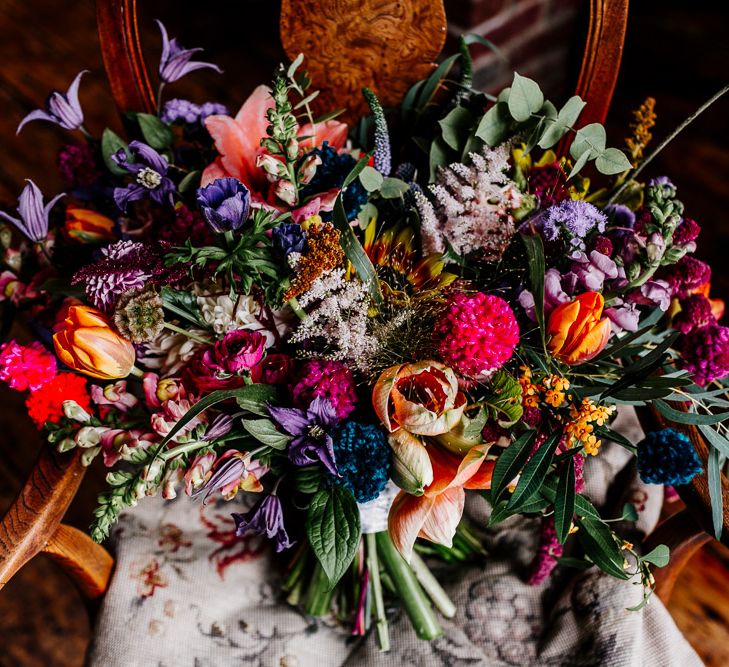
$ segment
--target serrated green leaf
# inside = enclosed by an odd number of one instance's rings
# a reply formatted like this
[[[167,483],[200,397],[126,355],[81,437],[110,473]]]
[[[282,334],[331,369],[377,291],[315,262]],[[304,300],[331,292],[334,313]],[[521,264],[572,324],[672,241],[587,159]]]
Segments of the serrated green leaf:
[[[492,476],[491,502],[494,506],[506,490],[510,482],[516,477],[530,455],[534,440],[536,436],[536,431],[530,430],[523,434],[503,451],[495,464]]]
[[[526,464],[523,469],[515,489],[509,501],[509,506],[513,511],[532,499],[538,492],[543,483],[550,466],[561,437],[561,432],[557,431],[548,437]]]
[[[332,587],[341,579],[351,563],[357,551],[361,535],[359,511],[353,494],[342,486],[334,485],[328,489],[317,492],[312,499],[307,513],[306,528],[308,540]]]
[[[577,161],[583,154],[588,153],[588,159],[595,159],[606,149],[606,132],[604,127],[599,123],[591,123],[579,129],[570,147],[570,155]]]
[[[103,132],[101,142],[101,149],[103,161],[111,173],[117,176],[122,176],[128,174],[126,170],[117,165],[111,157],[112,155],[116,154],[119,150],[124,149],[128,158],[132,158],[129,150],[128,145],[125,141],[110,129],[106,128]]]
[[[508,108],[511,115],[517,122],[523,122],[529,119],[533,113],[538,112],[542,107],[544,100],[544,96],[538,84],[534,81],[515,72],[514,77],[511,87],[508,103]]]
[[[717,540],[721,540],[721,536],[723,531],[723,502],[722,485],[721,468],[719,462],[719,453],[717,449],[712,448],[709,450],[708,461],[707,479],[708,483],[714,534]]]
[[[438,121],[441,128],[443,138],[446,144],[456,151],[461,152],[468,138],[470,128],[472,127],[474,119],[472,113],[467,109],[460,106],[456,106],[442,119]]]
[[[505,102],[498,102],[488,110],[481,119],[475,131],[475,136],[483,141],[490,146],[495,146],[503,142],[510,132],[511,122],[508,106]]]
[[[575,504],[575,483],[574,458],[569,458],[562,468],[557,486],[557,490],[554,508],[555,528],[557,538],[560,544],[564,544],[569,532],[574,514]]]
[[[614,534],[606,524],[599,520],[584,518],[579,520],[580,529],[576,534],[580,543],[583,547],[587,556],[601,569],[614,577],[625,580],[631,576],[624,569],[625,558],[615,539]]]
[[[172,141],[173,135],[171,129],[156,116],[151,114],[143,113],[137,113],[136,118],[145,141],[154,149],[161,150],[169,147]]]
[[[369,192],[375,192],[380,188],[383,182],[384,178],[382,174],[371,166],[365,166],[359,174],[359,179],[365,189]]]
[[[269,419],[254,419],[252,420],[242,419],[241,422],[246,431],[261,443],[278,450],[284,450],[291,440],[291,437],[279,431],[273,422]]]
[[[641,556],[641,560],[647,562],[651,563],[657,567],[664,567],[669,563],[670,557],[670,551],[667,545],[661,544],[656,547],[646,555]]]
[[[622,173],[631,169],[632,165],[626,155],[620,150],[616,148],[608,148],[595,159],[595,165],[598,171],[605,175],[613,175]]]

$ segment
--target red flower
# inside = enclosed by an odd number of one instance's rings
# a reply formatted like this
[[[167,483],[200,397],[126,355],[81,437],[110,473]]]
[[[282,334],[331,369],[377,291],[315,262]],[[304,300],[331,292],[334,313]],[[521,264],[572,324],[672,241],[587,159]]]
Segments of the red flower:
[[[71,399],[89,413],[93,411],[90,404],[90,398],[86,388],[86,380],[81,376],[71,373],[60,373],[53,379],[46,383],[40,388],[31,392],[26,401],[29,415],[40,430],[46,422],[58,423],[63,415],[63,402]]]

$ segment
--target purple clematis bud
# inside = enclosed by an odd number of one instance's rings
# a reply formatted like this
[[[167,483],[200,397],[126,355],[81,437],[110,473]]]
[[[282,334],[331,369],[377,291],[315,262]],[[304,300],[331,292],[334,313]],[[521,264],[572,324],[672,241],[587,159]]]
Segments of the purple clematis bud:
[[[0,210],[0,219],[4,219],[14,225],[33,242],[40,242],[44,240],[48,233],[50,211],[56,203],[65,193],[60,194],[55,197],[44,207],[42,193],[36,184],[27,178],[27,183],[19,198],[17,211],[20,218],[14,217]]]
[[[170,40],[166,29],[162,22],[157,20],[162,36],[162,51],[159,68],[159,77],[164,84],[175,82],[189,73],[196,70],[206,68],[214,69],[218,74],[223,72],[216,64],[198,61],[192,61],[192,56],[204,50],[200,48],[185,49],[175,38]]]
[[[233,513],[232,516],[236,524],[236,536],[243,537],[248,530],[275,540],[275,547],[277,552],[290,548],[292,544],[285,529],[281,503],[276,495],[270,494],[258,503],[248,512],[244,514]]]
[[[169,166],[167,160],[150,146],[138,141],[131,141],[129,147],[134,161],[130,162],[125,150],[121,149],[111,157],[115,163],[135,176],[135,181],[124,187],[115,188],[113,194],[116,204],[122,211],[126,211],[129,202],[143,199],[148,197],[159,204],[167,203],[171,204],[175,186],[173,182],[167,175]]]
[[[234,178],[223,178],[215,180],[206,186],[197,190],[197,199],[198,207],[212,229],[219,234],[228,231],[235,231],[241,228],[246,221],[250,211],[250,193],[244,184]]]
[[[66,130],[75,130],[82,129],[84,118],[78,97],[78,90],[81,78],[89,70],[82,70],[75,78],[65,94],[58,91],[52,91],[46,102],[45,109],[38,109],[31,112],[23,118],[17,129],[16,134],[20,132],[26,123],[36,120],[43,120],[57,124]]]

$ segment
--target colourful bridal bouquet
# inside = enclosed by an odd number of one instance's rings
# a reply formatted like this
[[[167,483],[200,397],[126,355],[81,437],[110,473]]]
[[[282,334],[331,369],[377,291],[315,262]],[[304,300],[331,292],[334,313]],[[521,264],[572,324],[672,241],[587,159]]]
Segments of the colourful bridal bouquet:
[[[619,405],[654,406],[670,420],[698,425],[711,447],[708,472],[715,497],[719,466],[729,451],[723,408],[729,407],[729,328],[719,325],[724,303],[710,297],[710,267],[692,256],[701,227],[686,214],[670,179],[635,180],[651,156],[644,155],[655,119],[652,99],[640,106],[625,151],[607,146],[604,128],[595,122],[575,130],[585,103],[575,95],[559,109],[545,99],[536,82],[519,75],[495,98],[471,89],[467,47],[409,90],[399,109],[384,111],[372,90],[362,91],[372,112],[350,128],[333,113],[316,118],[301,56],[276,74],[272,87],[258,86],[234,117],[220,104],[168,99],[156,114],[128,114],[129,141],[106,128],[99,138],[86,129],[78,95],[81,76],[22,121],[47,120],[86,137],[61,149],[58,167],[69,188],[48,201],[30,179],[21,194],[16,212],[2,212],[2,299],[6,317],[22,311],[38,340],[30,343],[5,342],[0,349],[0,379],[27,395],[28,414],[59,452],[80,448],[85,465],[99,457],[108,468],[108,491],[100,496],[90,535],[101,542],[121,512],[151,494],[171,499],[181,492],[198,501],[231,505],[238,535],[264,534],[285,557],[283,594],[313,617],[333,612],[359,635],[375,628],[382,649],[388,648],[387,610],[396,601],[407,611],[420,637],[430,640],[441,632],[433,606],[448,617],[456,611],[422,557],[455,564],[486,557],[476,527],[462,520],[466,498],[479,493],[491,506],[491,527],[517,513],[541,517],[543,533],[530,581],[542,582],[556,564],[598,567],[617,578],[640,577],[649,597],[652,567],[668,562],[665,546],[646,554],[619,537],[584,494],[584,464],[608,438],[635,453],[645,482],[684,485],[703,468],[685,435],[667,428],[635,444],[609,427]],[[162,24],[161,88],[197,68],[218,69],[169,38]],[[635,519],[635,509],[626,504],[622,520]]]

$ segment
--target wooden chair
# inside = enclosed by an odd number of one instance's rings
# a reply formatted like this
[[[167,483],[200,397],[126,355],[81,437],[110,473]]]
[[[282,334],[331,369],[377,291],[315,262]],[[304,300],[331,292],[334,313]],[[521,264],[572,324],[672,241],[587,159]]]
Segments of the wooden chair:
[[[413,66],[393,72],[387,67],[388,51],[380,45],[397,43],[400,29],[397,18],[386,16],[370,39],[360,31],[336,40],[309,41],[311,34],[336,30],[336,12],[353,12],[366,21],[368,10],[382,20],[382,8],[369,10],[364,0],[282,0],[281,26],[285,49],[292,58],[301,51],[318,54],[306,64],[316,86],[326,90],[327,100],[335,106],[346,106],[351,93],[365,85],[383,90],[385,82],[394,102],[413,82],[429,72],[445,41],[446,25],[442,0],[401,0],[397,5],[400,11],[418,20],[420,40],[408,42]],[[61,455],[44,445],[29,478],[0,523],[0,588],[37,553],[47,553],[62,565],[89,599],[104,595],[113,567],[112,557],[85,534],[62,523],[66,511],[81,482],[84,472],[79,451]],[[144,62],[137,26],[136,0],[97,0],[97,18],[104,62],[115,100],[121,112],[129,110],[156,112],[155,97]],[[582,67],[576,91],[589,103],[580,123],[602,122],[606,117],[617,78],[628,15],[628,0],[590,0],[589,28]],[[670,566],[657,571],[658,594],[666,602],[678,572],[696,550],[710,538],[710,505],[705,474],[678,490],[687,508],[661,524],[649,541],[670,544],[673,554]],[[705,464],[708,450],[696,428],[685,429]],[[729,545],[729,485],[724,477],[724,543]],[[333,60],[342,71],[342,88],[327,88]],[[647,428],[664,423],[659,414],[647,413],[641,416]],[[337,98],[337,90],[346,92]]]

